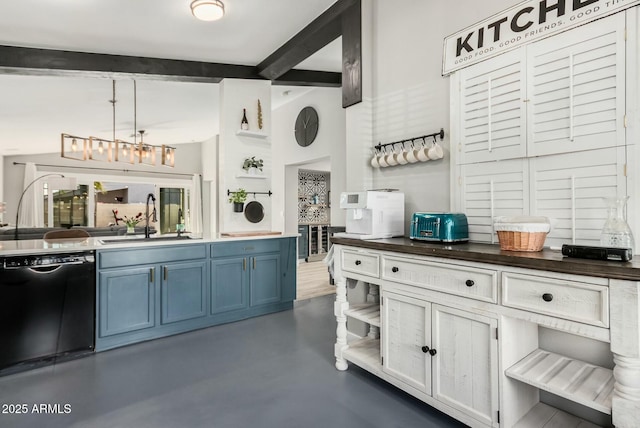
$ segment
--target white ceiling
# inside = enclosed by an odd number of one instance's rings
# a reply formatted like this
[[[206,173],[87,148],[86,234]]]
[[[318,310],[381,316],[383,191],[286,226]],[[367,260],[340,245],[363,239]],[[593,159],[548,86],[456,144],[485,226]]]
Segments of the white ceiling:
[[[22,0],[0,2],[0,44],[5,45],[250,65],[256,65],[288,40],[334,3],[336,0],[304,0],[302,8],[300,0],[224,0],[226,12],[224,19],[214,22],[201,22],[190,15],[189,0]],[[60,133],[107,138],[112,138],[112,82],[111,78],[18,75],[0,74],[0,155],[55,152],[59,149]],[[218,133],[218,84],[147,80],[137,77],[136,129],[145,129],[145,140],[153,144],[177,144],[204,140]],[[133,79],[119,76],[116,85],[116,137],[129,140],[134,128]],[[338,39],[300,64],[295,68],[339,72],[341,68],[341,45]],[[273,86],[272,105],[276,107],[309,90],[305,87]]]

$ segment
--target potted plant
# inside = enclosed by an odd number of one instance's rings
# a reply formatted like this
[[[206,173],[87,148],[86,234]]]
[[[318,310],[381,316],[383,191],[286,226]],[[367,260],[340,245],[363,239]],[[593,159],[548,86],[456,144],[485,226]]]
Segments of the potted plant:
[[[250,175],[255,175],[258,170],[262,172],[263,168],[263,160],[261,159],[256,159],[254,155],[250,158],[246,158],[244,161],[242,168]]]
[[[116,221],[116,226],[118,223],[118,221],[124,221],[126,225],[127,229],[127,234],[131,234],[135,233],[135,226],[142,221],[144,217],[142,212],[140,212],[134,217],[129,217],[125,215],[122,217],[118,217],[118,210],[112,210],[114,217]]]
[[[246,190],[240,188],[234,192],[232,192],[229,198],[229,202],[234,204],[233,205],[234,212],[243,212],[244,206],[244,202],[246,201],[247,195]]]

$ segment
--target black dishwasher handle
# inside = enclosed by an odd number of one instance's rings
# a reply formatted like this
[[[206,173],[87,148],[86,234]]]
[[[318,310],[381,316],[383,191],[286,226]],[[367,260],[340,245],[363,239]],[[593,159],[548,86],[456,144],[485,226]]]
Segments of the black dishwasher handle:
[[[54,272],[62,267],[62,265],[46,265],[48,266],[33,267],[29,267],[28,269],[34,272],[39,273],[49,273]]]

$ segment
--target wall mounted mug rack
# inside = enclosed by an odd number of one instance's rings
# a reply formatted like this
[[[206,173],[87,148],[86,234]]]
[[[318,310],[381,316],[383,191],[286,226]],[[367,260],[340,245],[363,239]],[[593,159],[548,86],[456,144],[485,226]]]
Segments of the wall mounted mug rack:
[[[266,192],[259,192],[247,191],[246,194],[249,195],[253,194],[255,198],[256,195],[269,195],[267,196],[271,197],[273,193],[270,190]],[[230,191],[228,188],[227,192],[227,196],[232,196],[230,195],[237,193],[233,191]]]
[[[425,162],[429,160],[437,160],[443,158],[444,154],[442,147],[437,143],[437,136],[442,141],[444,138],[444,128],[438,132],[417,137],[384,144],[380,143],[373,147],[373,156],[370,162],[371,166],[376,168],[399,165],[404,165],[419,162]],[[434,139],[429,146],[428,139]]]

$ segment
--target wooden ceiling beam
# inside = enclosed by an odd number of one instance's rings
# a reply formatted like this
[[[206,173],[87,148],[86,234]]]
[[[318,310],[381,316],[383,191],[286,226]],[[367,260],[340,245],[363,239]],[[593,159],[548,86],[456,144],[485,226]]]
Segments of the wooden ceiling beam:
[[[142,57],[91,53],[9,46],[0,46],[0,71],[7,74],[85,75],[111,77],[115,75],[139,75],[163,80],[182,81],[192,81],[217,83],[226,78],[253,79],[264,79],[254,66]],[[320,72],[292,70],[285,82],[289,85],[312,86],[340,86],[340,73]]]
[[[319,50],[342,35],[342,13],[360,0],[339,0],[264,60],[257,65],[258,73],[265,78],[272,80],[276,79]]]
[[[342,35],[342,103],[344,108],[362,101],[362,81],[361,0],[339,0],[327,10],[283,45],[256,66],[259,74],[263,77],[271,80],[275,83],[282,80],[286,81],[294,67]]]

